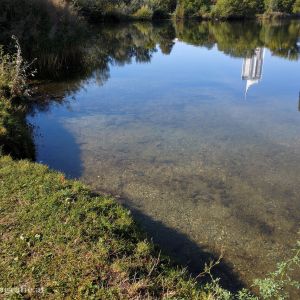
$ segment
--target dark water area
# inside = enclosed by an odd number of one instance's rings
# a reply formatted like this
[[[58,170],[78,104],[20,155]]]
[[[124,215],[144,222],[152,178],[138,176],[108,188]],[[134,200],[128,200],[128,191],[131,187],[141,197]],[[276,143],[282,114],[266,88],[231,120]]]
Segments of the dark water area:
[[[97,191],[110,193],[117,196],[133,213],[149,235],[180,262],[189,265],[192,271],[200,273],[204,258],[211,254],[217,257],[223,250],[227,271],[247,284],[273,270],[277,262],[292,254],[291,250],[299,238],[300,200],[300,21],[273,23],[259,23],[253,22],[172,24],[168,23],[155,24],[141,23],[99,27],[72,49],[72,64],[63,72],[69,76],[42,84],[39,91],[49,94],[50,102],[45,106],[36,108],[28,120],[34,126],[37,160],[66,173],[69,177],[81,179]],[[43,60],[56,65],[52,54]]]

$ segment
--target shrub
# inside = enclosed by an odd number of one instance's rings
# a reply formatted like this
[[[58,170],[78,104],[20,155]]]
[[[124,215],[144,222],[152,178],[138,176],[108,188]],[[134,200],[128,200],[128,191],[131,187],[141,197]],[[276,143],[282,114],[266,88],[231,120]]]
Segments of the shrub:
[[[263,11],[263,3],[259,0],[219,0],[216,4],[213,9],[213,14],[215,17],[224,18],[240,18],[252,16]]]
[[[26,115],[25,106],[20,99],[29,94],[27,84],[28,68],[31,66],[23,61],[20,45],[15,38],[16,48],[16,52],[12,54],[8,54],[4,52],[3,46],[0,45],[0,155],[5,154],[9,154],[15,158],[28,158],[33,159],[35,155],[34,145],[32,139],[30,126],[26,122]]]
[[[279,262],[275,271],[271,273],[264,279],[256,279],[254,283],[259,289],[259,293],[262,299],[270,300],[273,299],[289,299],[289,291],[293,289],[298,292],[300,288],[300,282],[293,278],[293,272],[300,268],[300,241],[297,241],[296,247],[293,250],[293,256],[290,258],[282,262]]]
[[[82,45],[82,41],[86,34],[86,28],[85,23],[78,16],[74,8],[66,3],[66,1],[58,0],[0,0],[0,10],[1,14],[0,21],[0,44],[7,45],[5,49],[11,53],[15,51],[15,47],[9,47],[12,35],[16,36],[22,48],[22,55],[26,61],[33,58],[37,58],[35,66],[38,70],[39,77],[46,76],[56,77],[56,74],[61,70],[66,70],[70,73],[69,67],[74,60],[78,65],[78,57],[77,53],[73,55],[76,47],[73,45]],[[63,55],[68,48],[68,55]]]
[[[3,47],[0,45],[0,96],[8,98],[11,98],[19,96],[28,95],[29,91],[27,87],[27,80],[28,72],[30,65],[23,61],[22,55],[21,48],[17,39],[13,37],[15,41],[16,52],[10,55],[11,54],[4,53]],[[30,75],[34,76],[34,71]]]
[[[140,9],[133,14],[133,17],[140,20],[151,20],[153,16],[153,10],[147,5],[143,5]]]
[[[269,13],[272,12],[273,12],[292,13],[293,9],[293,6],[295,2],[295,0],[265,0],[265,11]]]
[[[293,13],[298,14],[300,13],[300,0],[296,0],[293,6]]]
[[[156,18],[163,18],[168,16],[175,11],[177,3],[177,0],[145,0],[147,1],[143,1],[147,4],[152,8],[153,12],[153,17]]]
[[[180,0],[178,6],[178,11],[177,9],[178,17],[181,15],[182,16],[199,17],[206,13],[210,11],[211,1],[212,0]]]

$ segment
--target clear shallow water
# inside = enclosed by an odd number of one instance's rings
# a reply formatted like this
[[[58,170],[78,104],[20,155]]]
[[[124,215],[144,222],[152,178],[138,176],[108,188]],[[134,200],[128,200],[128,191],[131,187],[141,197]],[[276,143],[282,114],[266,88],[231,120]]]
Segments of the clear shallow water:
[[[125,25],[97,30],[97,37],[88,42],[85,52],[88,72],[79,75],[74,79],[47,84],[41,88],[60,99],[43,108],[38,108],[29,119],[35,128],[35,140],[37,147],[37,160],[64,172],[69,176],[82,179],[96,190],[120,196],[120,201],[131,208],[138,219],[150,235],[181,262],[190,264],[192,271],[200,272],[203,251],[218,255],[223,249],[225,263],[246,283],[272,270],[277,262],[289,254],[298,237],[300,214],[300,114],[299,110],[300,66],[297,52],[300,56],[300,22],[261,25],[252,23],[218,24],[205,23],[174,27],[170,24],[151,25],[147,24]]]

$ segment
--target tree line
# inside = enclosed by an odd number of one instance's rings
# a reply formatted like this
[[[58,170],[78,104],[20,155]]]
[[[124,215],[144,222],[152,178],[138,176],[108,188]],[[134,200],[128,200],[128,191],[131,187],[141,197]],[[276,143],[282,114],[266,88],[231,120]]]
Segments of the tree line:
[[[300,0],[25,0],[1,0],[0,9],[2,16],[0,20],[0,24],[6,20],[8,23],[19,13],[24,21],[34,12],[35,17],[41,17],[45,10],[75,11],[86,17],[92,21],[100,21],[106,19],[113,21],[118,21],[126,19],[141,20],[163,19],[170,18],[182,19],[187,18],[221,19],[240,18],[249,18],[258,15],[266,17],[279,17],[300,15]]]
[[[108,17],[118,19],[126,18],[141,19],[153,19],[170,17],[181,18],[220,18],[224,19],[233,18],[244,18],[253,17],[258,14],[267,17],[278,17],[290,15],[296,15],[300,13],[300,0],[116,0],[112,1],[104,0],[72,0],[78,9],[84,13],[95,18],[104,17]]]

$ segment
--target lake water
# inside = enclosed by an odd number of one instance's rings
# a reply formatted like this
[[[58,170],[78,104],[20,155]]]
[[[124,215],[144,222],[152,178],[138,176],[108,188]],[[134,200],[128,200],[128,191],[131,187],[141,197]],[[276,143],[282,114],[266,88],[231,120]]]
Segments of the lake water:
[[[117,196],[122,203],[131,208],[135,216],[149,235],[180,262],[189,265],[192,271],[200,272],[204,257],[211,253],[216,256],[224,251],[224,264],[229,272],[247,284],[273,270],[277,262],[289,255],[299,236],[300,206],[300,121],[299,102],[300,80],[300,21],[286,23],[243,23],[141,24],[128,24],[94,29],[94,34],[78,47],[78,67],[70,66],[68,79],[52,81],[39,88],[56,100],[36,109],[28,120],[33,124],[37,149],[37,160],[72,177],[79,178],[96,190]]]

